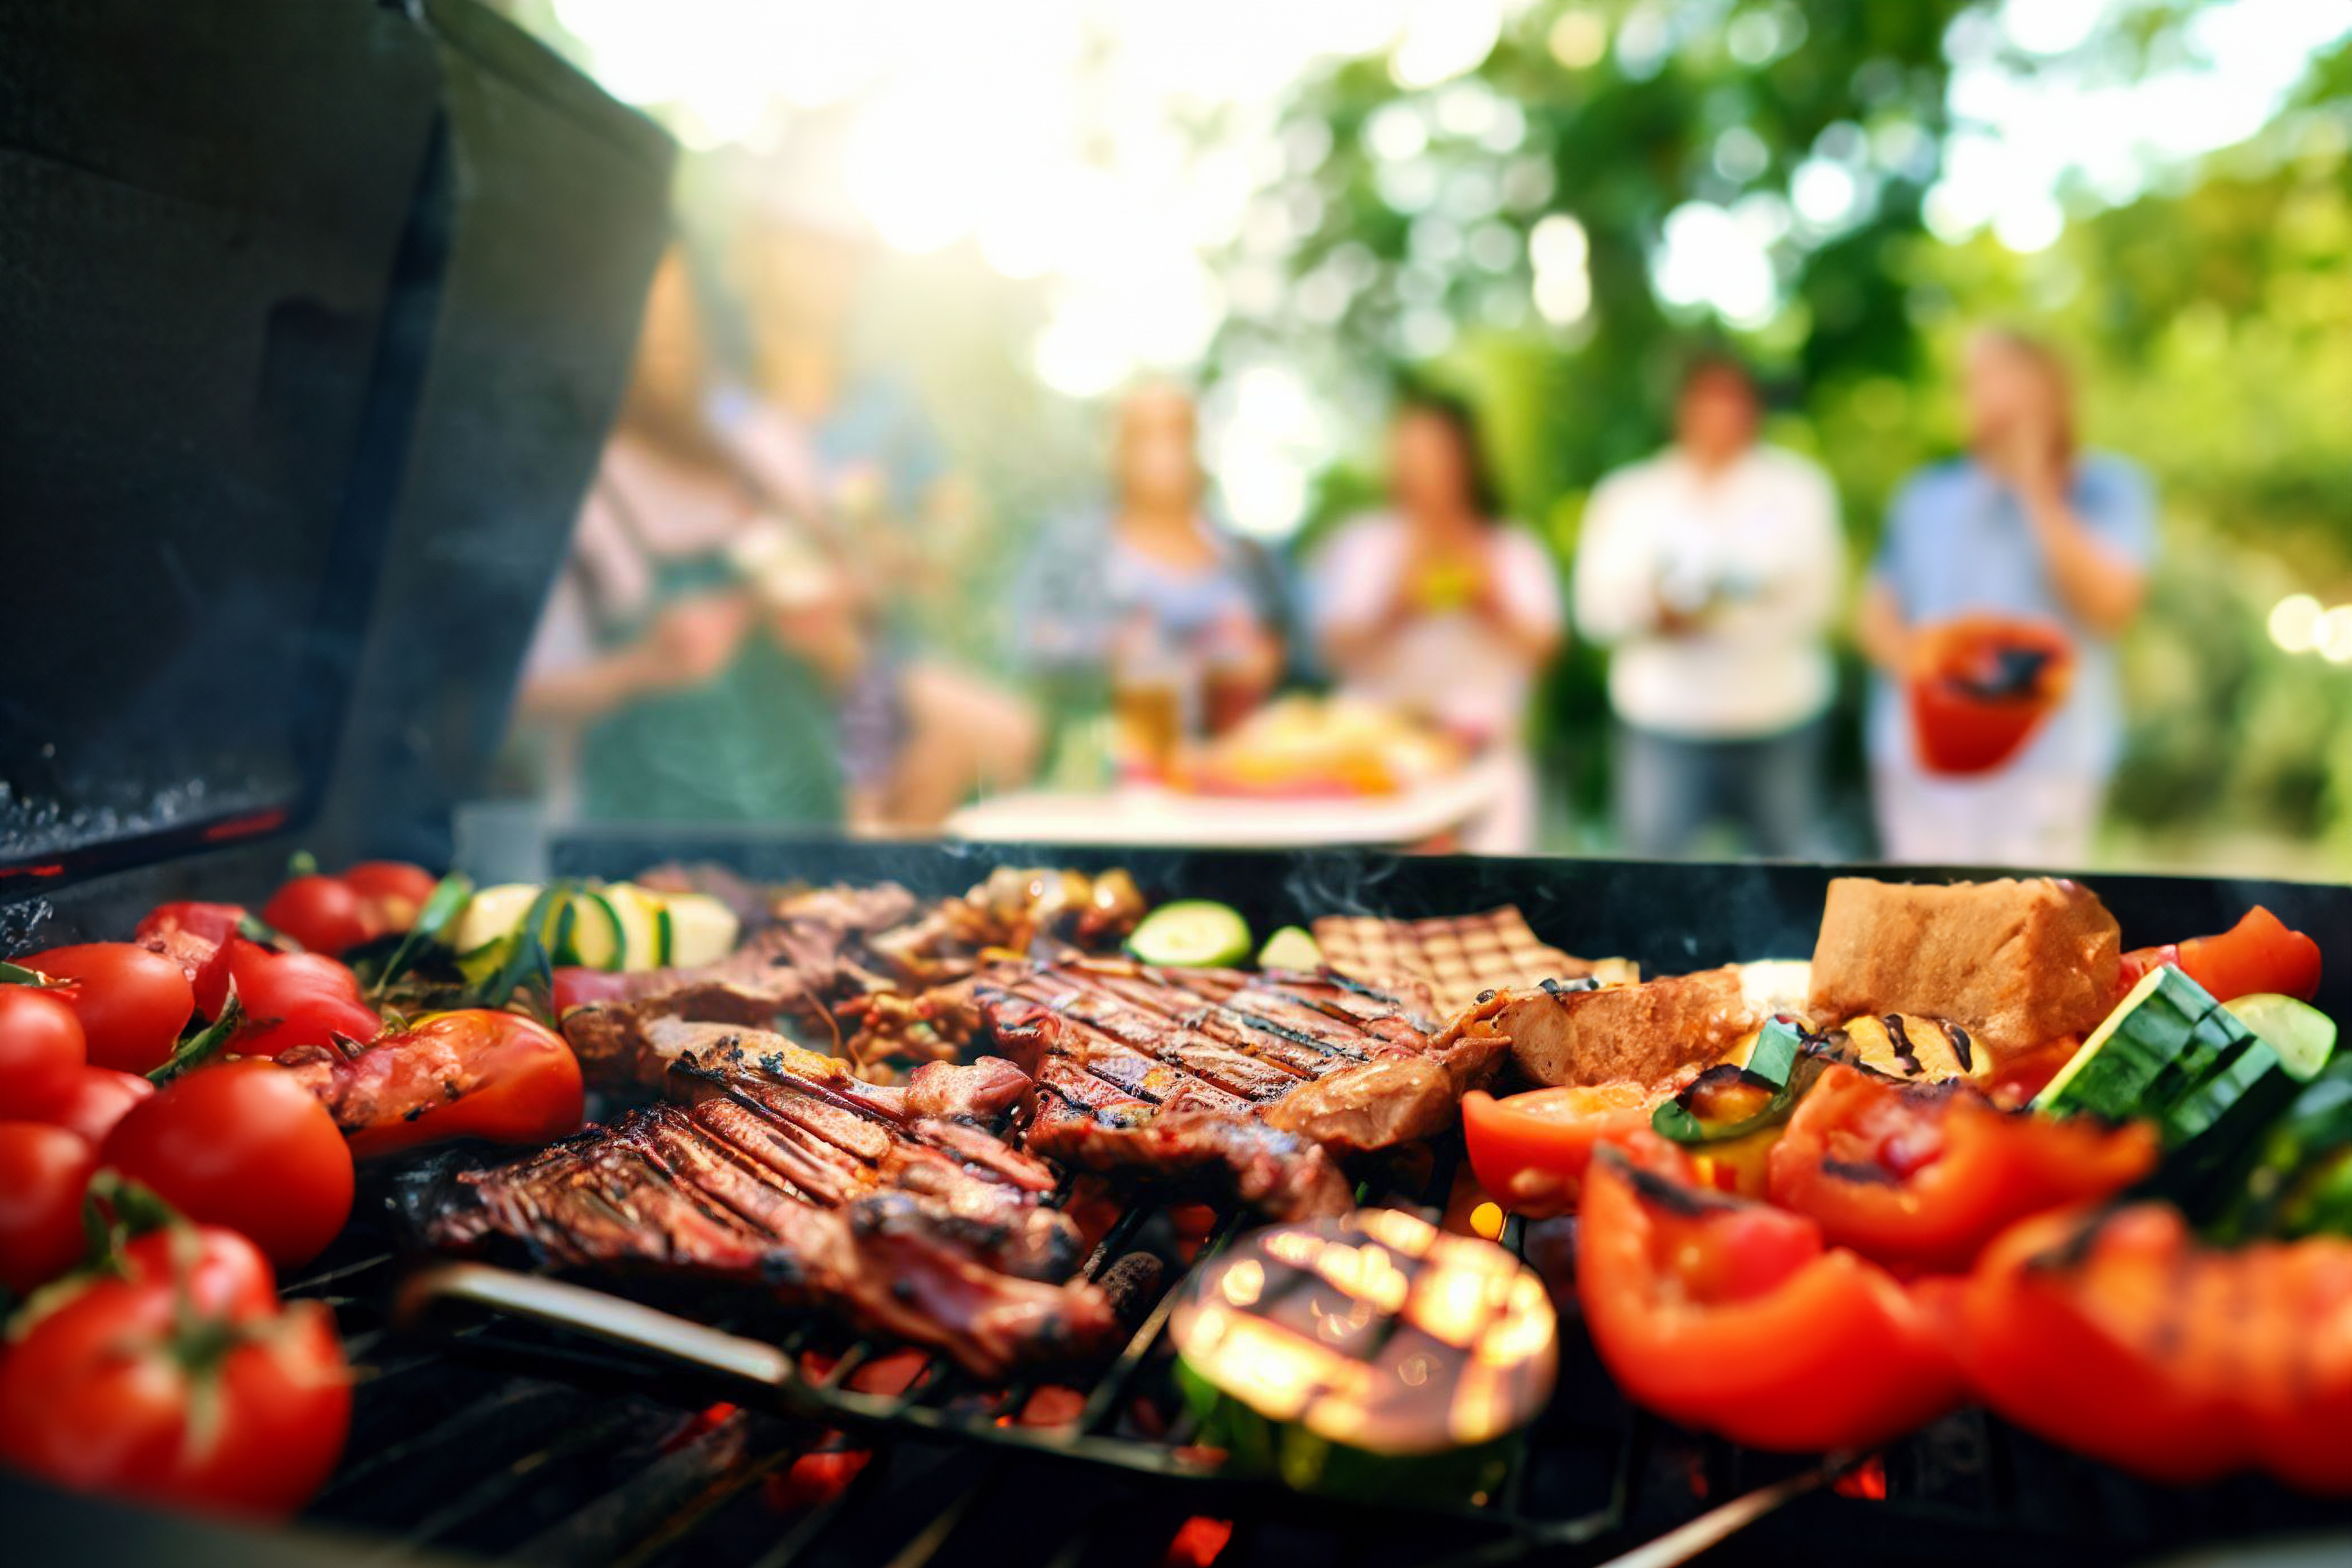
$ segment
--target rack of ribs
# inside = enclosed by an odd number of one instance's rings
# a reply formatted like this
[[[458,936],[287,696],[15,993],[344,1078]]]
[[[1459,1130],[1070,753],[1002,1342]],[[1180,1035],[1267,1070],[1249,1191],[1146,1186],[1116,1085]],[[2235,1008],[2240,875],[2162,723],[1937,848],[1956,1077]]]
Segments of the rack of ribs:
[[[665,1100],[511,1163],[464,1171],[416,1217],[427,1243],[452,1251],[519,1250],[543,1268],[627,1276],[699,1278],[762,1288],[789,1303],[829,1309],[859,1327],[945,1351],[977,1376],[997,1380],[1016,1365],[1082,1359],[1107,1350],[1120,1330],[1110,1291],[1076,1277],[1085,1251],[1075,1224],[1047,1203],[1057,1180],[1042,1161],[1005,1145],[987,1129],[1029,1095],[1030,1080],[1001,1059],[964,1067],[929,1063],[898,1087],[861,1083],[839,1061],[800,1050],[781,1037],[714,1026],[700,1050],[681,1055],[668,1070]]]
[[[1421,997],[1402,997],[1335,976],[1151,967],[1123,959],[1079,959],[992,971],[974,987],[981,1045],[1008,1056],[1036,1081],[1038,1105],[1022,1140],[1028,1150],[1083,1169],[1138,1172],[1239,1201],[1275,1219],[1342,1213],[1353,1205],[1340,1161],[1435,1134],[1453,1124],[1461,1094],[1488,1078],[1508,1042],[1439,1030]]]

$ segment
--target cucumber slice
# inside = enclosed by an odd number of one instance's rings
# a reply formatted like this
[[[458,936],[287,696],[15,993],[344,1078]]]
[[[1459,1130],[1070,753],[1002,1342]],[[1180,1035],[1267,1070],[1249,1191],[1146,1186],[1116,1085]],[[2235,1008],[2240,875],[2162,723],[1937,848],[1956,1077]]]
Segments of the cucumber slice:
[[[556,955],[556,962],[610,971],[621,967],[624,936],[620,917],[609,896],[604,891],[591,888],[572,896],[573,925],[566,952]]]
[[[1169,967],[1228,967],[1247,962],[1252,951],[1252,936],[1247,924],[1238,913],[1227,905],[1205,900],[1184,900],[1165,904],[1143,918],[1129,938],[1128,951],[1145,963]]]
[[[537,884],[512,883],[479,889],[472,895],[457,923],[448,945],[460,955],[468,955],[515,933],[542,889]]]
[[[1257,963],[1261,968],[1297,971],[1318,971],[1324,965],[1324,956],[1318,944],[1308,931],[1297,925],[1287,925],[1279,929],[1269,937],[1257,953]]]
[[[2275,1051],[2284,1069],[2298,1082],[2309,1082],[2326,1067],[2337,1040],[2337,1026],[2325,1013],[2296,998],[2272,992],[2239,997],[2223,1007]]]
[[[2194,1083],[2207,1077],[2252,1036],[2224,1013],[2216,1020],[2219,1007],[2210,996],[2176,968],[2164,965],[2144,976],[2033,1102],[2034,1109],[2059,1115],[2090,1113],[2116,1121],[2157,1114]]]
[[[670,964],[681,967],[697,967],[716,962],[733,952],[740,935],[740,920],[726,904],[706,894],[686,894],[667,897],[664,907],[670,925]]]
[[[617,968],[629,971],[645,971],[663,967],[667,942],[662,927],[663,912],[657,896],[632,883],[623,883],[608,885],[604,891],[616,916],[621,935],[621,956]]]

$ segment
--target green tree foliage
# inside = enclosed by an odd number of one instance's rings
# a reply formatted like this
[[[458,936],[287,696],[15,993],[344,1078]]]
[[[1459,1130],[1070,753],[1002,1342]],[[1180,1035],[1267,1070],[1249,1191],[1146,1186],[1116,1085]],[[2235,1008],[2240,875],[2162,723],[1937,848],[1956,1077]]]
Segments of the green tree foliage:
[[[1256,314],[1236,313],[1219,346],[1226,362],[1285,355],[1336,385],[1415,377],[1454,386],[1480,404],[1511,506],[1568,556],[1585,495],[1602,473],[1656,448],[1681,352],[1700,336],[1726,334],[1763,368],[1780,393],[1770,437],[1817,455],[1838,479],[1858,564],[1868,559],[1886,499],[1906,473],[1957,446],[1952,376],[1968,325],[2000,319],[2055,336],[2079,365],[2090,438],[2149,465],[2165,497],[2166,563],[2126,653],[2135,716],[2130,756],[2114,803],[2120,849],[2140,859],[2243,858],[2263,841],[2326,837],[2342,866],[2352,856],[2352,674],[2271,644],[2263,618],[2284,592],[2352,601],[2352,172],[2346,156],[2352,50],[2316,62],[2295,104],[2255,142],[2172,175],[2139,201],[2100,212],[2083,201],[2057,246],[2020,257],[1988,236],[1947,246],[1924,229],[1921,200],[1939,171],[1952,26],[1988,26],[1982,8],[1932,0],[1780,5],[1621,1],[1524,10],[1473,78],[1414,92],[1399,89],[1384,58],[1345,61],[1298,91],[1283,141],[1307,152],[1275,188],[1307,222],[1279,257],[1293,287]],[[1727,208],[1770,232],[1778,308],[1735,328],[1660,297],[1654,265],[1670,214],[1694,201]],[[1543,718],[1589,817],[1605,771],[1599,660],[1580,651],[1557,674]],[[1590,310],[1561,326],[1529,310],[1528,235],[1556,212],[1581,225],[1589,256]],[[2163,0],[2129,14],[2131,54],[2143,66],[2178,58],[2196,0]],[[1810,223],[1791,211],[1791,188],[1809,163],[1835,165],[1855,193],[1836,221]],[[1326,474],[1307,537],[1371,494],[1376,481],[1362,461]],[[1415,336],[1415,311],[1440,314],[1458,329],[1442,346]],[[1849,679],[1843,761],[1850,792],[1857,783]],[[1347,285],[1336,314],[1325,277]]]

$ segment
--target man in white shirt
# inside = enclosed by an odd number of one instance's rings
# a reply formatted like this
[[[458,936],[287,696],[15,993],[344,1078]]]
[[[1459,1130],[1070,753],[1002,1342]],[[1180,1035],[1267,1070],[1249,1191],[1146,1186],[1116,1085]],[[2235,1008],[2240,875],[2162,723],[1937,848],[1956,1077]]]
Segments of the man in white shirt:
[[[1608,693],[1618,724],[1614,796],[1621,836],[1628,852],[1643,857],[1684,856],[1711,821],[1728,817],[1747,832],[1750,852],[1784,858],[1816,852],[1821,716],[1832,699],[1834,675],[1824,633],[1843,591],[1844,559],[1832,486],[1817,465],[1756,441],[1761,403],[1752,377],[1738,361],[1713,353],[1693,361],[1678,392],[1675,444],[1659,455],[1609,476],[1587,509],[1575,563],[1574,610],[1580,632],[1612,648]]]

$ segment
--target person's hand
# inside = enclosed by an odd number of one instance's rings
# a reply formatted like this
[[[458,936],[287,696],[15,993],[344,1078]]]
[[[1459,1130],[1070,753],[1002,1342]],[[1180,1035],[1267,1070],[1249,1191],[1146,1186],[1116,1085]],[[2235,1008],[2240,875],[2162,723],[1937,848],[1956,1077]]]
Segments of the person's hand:
[[[698,595],[680,601],[659,612],[644,644],[649,684],[667,688],[690,687],[713,680],[730,665],[750,625],[751,607],[744,594],[730,592]]]

